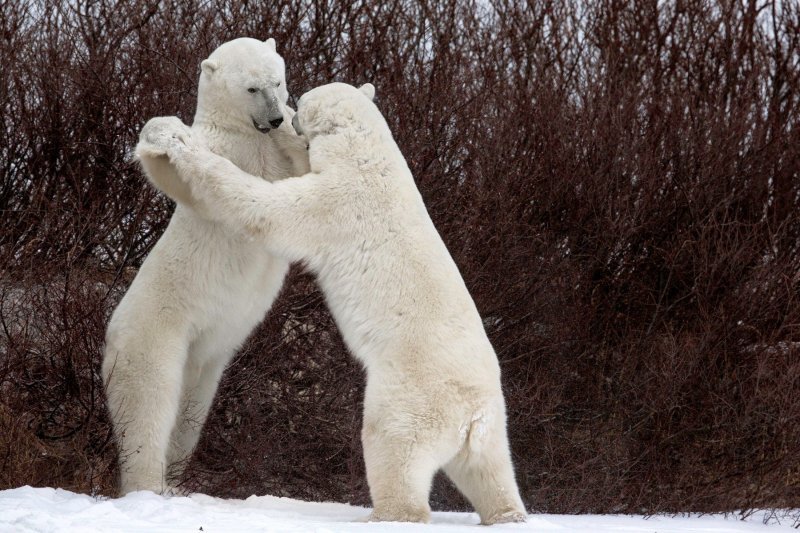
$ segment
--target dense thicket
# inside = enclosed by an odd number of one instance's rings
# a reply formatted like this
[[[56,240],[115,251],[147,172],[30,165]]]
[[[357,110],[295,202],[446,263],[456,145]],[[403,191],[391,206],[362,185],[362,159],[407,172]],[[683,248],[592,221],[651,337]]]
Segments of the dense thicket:
[[[239,36],[275,37],[287,65],[292,96],[332,80],[376,84],[379,104],[405,154],[435,223],[465,276],[502,365],[512,448],[523,497],[531,510],[554,512],[700,511],[800,506],[800,7],[796,2],[763,0],[581,1],[371,1],[283,0],[270,1],[0,0],[0,214],[0,488],[29,484],[111,495],[118,467],[99,375],[104,329],[110,313],[170,217],[171,204],[147,185],[129,154],[146,119],[170,113],[191,122],[200,61],[220,43]],[[271,313],[230,366],[198,450],[183,481],[187,487],[220,496],[267,494],[368,503],[358,434],[364,375],[347,354],[312,278],[296,270]],[[461,508],[465,502],[440,478],[432,496],[438,508]]]

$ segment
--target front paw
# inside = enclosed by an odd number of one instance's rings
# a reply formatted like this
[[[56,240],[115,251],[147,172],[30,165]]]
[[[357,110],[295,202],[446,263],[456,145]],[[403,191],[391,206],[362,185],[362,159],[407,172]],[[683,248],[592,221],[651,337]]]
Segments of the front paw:
[[[273,131],[273,139],[277,142],[279,147],[283,149],[293,158],[297,155],[304,159],[307,159],[306,151],[308,147],[308,142],[305,136],[298,134],[293,125],[292,120],[296,113],[289,106],[283,105],[283,112],[284,119],[281,125]]]
[[[283,118],[281,125],[272,131],[276,134],[290,138],[297,137],[298,135],[292,124],[293,119],[296,113],[294,110],[287,105],[283,104],[281,107]]]
[[[281,110],[284,120],[284,124],[288,123],[290,126],[296,112],[296,111],[286,104],[281,104]]]
[[[146,156],[154,157],[164,155],[171,158],[191,144],[192,136],[191,129],[176,117],[156,117],[147,122],[140,133],[139,142],[136,149],[136,153],[139,157]]]

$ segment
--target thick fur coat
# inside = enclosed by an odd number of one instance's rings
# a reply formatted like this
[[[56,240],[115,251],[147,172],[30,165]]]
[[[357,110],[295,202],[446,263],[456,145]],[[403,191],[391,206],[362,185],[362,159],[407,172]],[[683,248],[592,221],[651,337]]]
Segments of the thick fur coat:
[[[369,486],[374,507],[372,520],[428,521],[430,511],[428,500],[432,477],[441,467],[476,508],[483,524],[524,520],[526,515],[515,480],[506,433],[506,416],[498,362],[473,301],[454,262],[431,221],[407,165],[381,113],[373,103],[374,88],[332,84],[314,89],[301,97],[293,125],[308,139],[311,173],[269,184],[207,150],[198,137],[175,118],[152,119],[142,132],[137,152],[143,157],[166,155],[178,172],[151,176],[155,185],[166,192],[188,184],[193,208],[203,216],[249,234],[268,251],[289,261],[303,261],[315,274],[345,342],[367,371],[362,438]]]
[[[111,319],[107,332],[103,368],[108,402],[121,457],[121,493],[144,489],[160,492],[169,490],[165,475],[190,454],[195,447],[222,374],[232,356],[266,313],[282,286],[290,261],[271,252],[262,242],[191,210],[189,188],[174,175],[175,170],[166,158],[139,152],[139,159],[149,179],[167,185],[166,191],[178,204],[166,230],[148,256]],[[292,113],[285,105],[287,98],[284,63],[275,48],[275,42],[243,38],[223,44],[202,63],[197,108],[191,132],[209,150],[224,157],[252,179],[265,183],[308,171],[306,142],[296,135],[290,124]]]

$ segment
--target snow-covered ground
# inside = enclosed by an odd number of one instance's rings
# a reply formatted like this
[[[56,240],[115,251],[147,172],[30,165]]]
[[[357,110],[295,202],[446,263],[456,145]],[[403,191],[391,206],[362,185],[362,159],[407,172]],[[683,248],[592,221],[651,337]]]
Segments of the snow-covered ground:
[[[336,503],[314,503],[268,496],[253,496],[244,500],[225,500],[202,495],[168,498],[148,492],[136,492],[119,499],[100,499],[59,489],[22,487],[0,492],[0,532],[183,532],[284,532],[301,533],[440,532],[444,533],[467,532],[480,533],[521,532],[553,533],[590,532],[660,533],[705,533],[775,531],[795,531],[788,519],[781,524],[763,525],[764,514],[756,514],[745,521],[717,516],[669,517],[650,517],[615,515],[530,515],[527,523],[480,527],[475,513],[434,512],[431,524],[367,523],[362,521],[369,513],[369,509]]]

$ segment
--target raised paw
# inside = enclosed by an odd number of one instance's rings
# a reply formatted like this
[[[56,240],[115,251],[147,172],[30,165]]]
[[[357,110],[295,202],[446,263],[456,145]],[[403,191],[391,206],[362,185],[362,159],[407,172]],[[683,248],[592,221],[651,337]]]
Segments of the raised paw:
[[[283,121],[281,125],[286,130],[293,130],[292,125],[292,121],[296,113],[296,111],[287,105],[285,104],[280,105],[283,117]]]
[[[280,105],[283,119],[280,125],[269,132],[273,138],[283,137],[298,138],[299,136],[293,125],[293,120],[296,115],[296,111],[284,103]]]
[[[155,117],[147,122],[140,133],[139,143],[136,150],[138,156],[147,155],[152,156],[165,155],[171,158],[175,153],[191,144],[192,136],[191,129],[176,117]]]
[[[284,120],[280,126],[270,132],[279,149],[291,159],[293,167],[292,172],[298,175],[304,174],[310,171],[308,151],[308,143],[307,138],[303,135],[298,134],[293,125],[293,119],[296,112],[284,104],[282,107]]]

